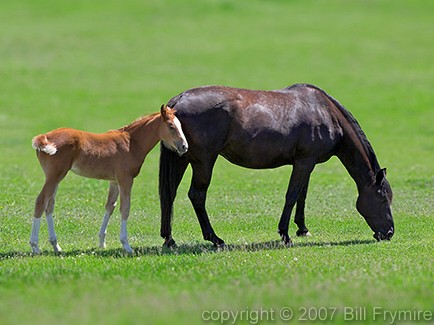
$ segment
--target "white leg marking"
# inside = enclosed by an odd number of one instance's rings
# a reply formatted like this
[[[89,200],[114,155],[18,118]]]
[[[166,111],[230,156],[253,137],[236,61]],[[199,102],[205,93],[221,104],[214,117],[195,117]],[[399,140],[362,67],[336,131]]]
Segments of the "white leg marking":
[[[57,242],[57,238],[56,234],[54,230],[54,225],[53,216],[52,214],[48,214],[46,217],[48,227],[49,237],[49,241],[53,247],[55,253],[60,253],[62,250],[60,246],[59,246]]]
[[[133,252],[128,242],[127,227],[127,220],[122,219],[121,222],[120,240],[124,248],[127,253],[132,254]]]
[[[38,239],[40,226],[41,218],[33,218],[32,230],[31,235],[30,242],[29,242],[32,249],[32,252],[35,254],[40,254],[40,250],[38,246]]]
[[[100,248],[104,248],[106,247],[106,243],[105,240],[107,232],[107,228],[110,217],[110,214],[107,210],[106,213],[104,215],[101,227],[99,232],[100,244]]]

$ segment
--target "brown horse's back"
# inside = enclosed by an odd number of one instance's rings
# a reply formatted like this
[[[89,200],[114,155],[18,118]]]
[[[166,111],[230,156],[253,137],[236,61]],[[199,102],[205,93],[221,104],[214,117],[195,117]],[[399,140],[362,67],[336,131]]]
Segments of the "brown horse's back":
[[[318,157],[318,162],[326,161],[335,153],[335,149],[342,136],[342,130],[331,108],[332,103],[317,89],[299,86],[275,91],[260,91],[217,86],[208,86],[189,90],[174,98],[169,102],[176,110],[192,148],[188,155],[194,155],[196,147],[198,154],[212,150],[221,155],[233,163],[250,168],[270,168],[290,164],[295,160],[300,159],[314,155]]]

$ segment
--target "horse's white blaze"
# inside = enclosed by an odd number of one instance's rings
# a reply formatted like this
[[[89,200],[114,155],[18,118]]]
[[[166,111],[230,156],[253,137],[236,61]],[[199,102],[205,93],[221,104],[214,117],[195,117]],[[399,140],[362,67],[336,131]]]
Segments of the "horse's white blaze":
[[[173,121],[175,126],[177,129],[183,141],[184,145],[188,148],[188,146],[187,141],[182,129],[181,124],[178,118],[175,116]]]

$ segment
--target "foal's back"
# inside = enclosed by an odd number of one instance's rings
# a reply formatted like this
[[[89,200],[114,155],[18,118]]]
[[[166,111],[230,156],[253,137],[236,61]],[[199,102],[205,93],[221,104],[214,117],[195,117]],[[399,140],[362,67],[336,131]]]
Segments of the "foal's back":
[[[60,172],[66,172],[70,169],[75,173],[85,177],[111,180],[115,180],[115,169],[118,165],[114,162],[119,156],[128,152],[129,144],[129,138],[127,134],[117,130],[99,134],[68,128],[61,128],[36,136],[33,140],[33,146],[37,151],[38,158],[43,168],[50,166],[50,170],[54,168]]]

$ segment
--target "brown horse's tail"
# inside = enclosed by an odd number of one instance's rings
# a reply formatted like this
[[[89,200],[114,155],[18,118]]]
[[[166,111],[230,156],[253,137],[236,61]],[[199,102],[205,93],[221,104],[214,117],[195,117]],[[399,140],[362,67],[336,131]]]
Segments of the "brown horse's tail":
[[[35,136],[32,140],[32,147],[37,150],[40,151],[44,152],[50,155],[54,155],[57,151],[57,149],[56,145],[52,142],[48,141],[47,136],[46,134],[41,134],[37,136]]]
[[[184,156],[180,157],[178,155],[161,144],[160,147],[159,180],[159,190],[161,214],[161,236],[167,241],[171,239],[171,224],[173,213],[173,203],[176,196],[177,189],[188,164]]]

